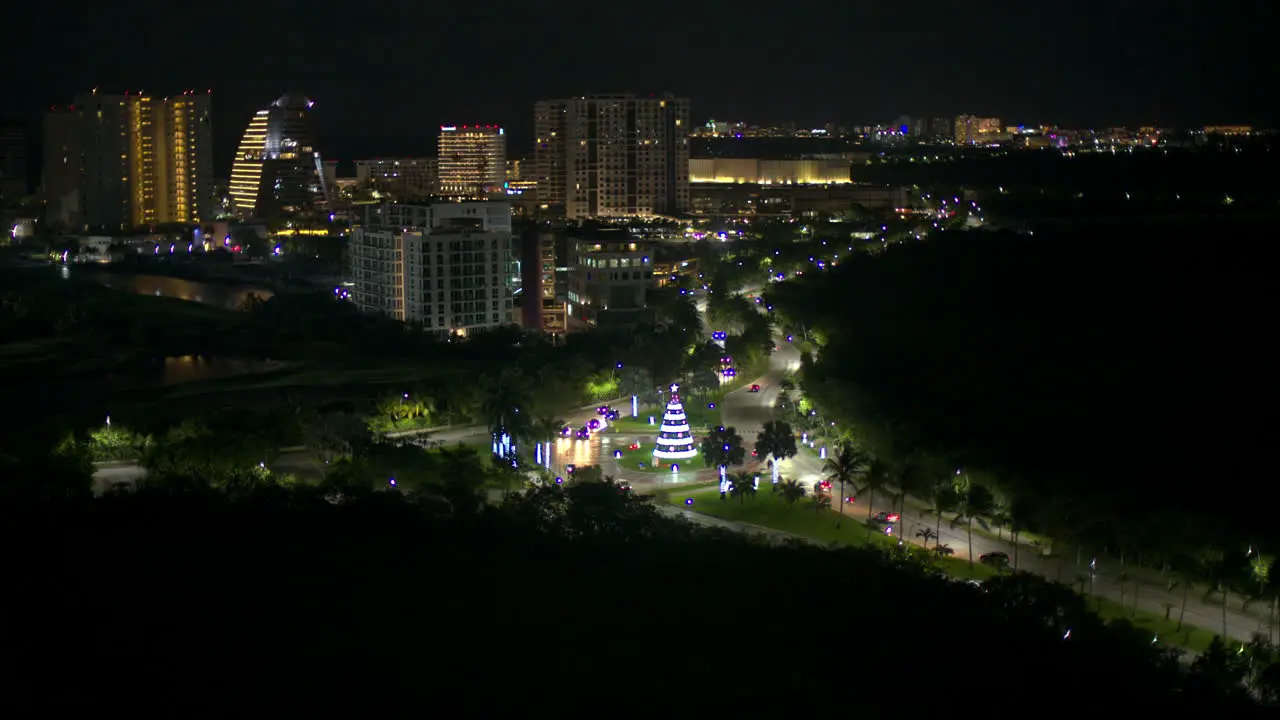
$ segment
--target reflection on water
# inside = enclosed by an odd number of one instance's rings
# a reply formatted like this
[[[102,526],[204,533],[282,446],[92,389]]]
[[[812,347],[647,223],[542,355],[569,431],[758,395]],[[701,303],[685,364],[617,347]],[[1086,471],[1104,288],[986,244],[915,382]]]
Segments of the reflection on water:
[[[200,282],[171,277],[148,275],[125,275],[105,273],[95,273],[95,280],[100,284],[118,291],[174,298],[234,310],[240,310],[251,294],[265,300],[273,296],[271,290],[245,285],[226,285]],[[69,277],[69,272],[64,265],[63,277]]]
[[[168,385],[186,382],[199,381],[265,372],[279,368],[281,363],[273,361],[231,357],[219,357],[189,355],[165,357],[159,375],[160,380],[159,384]]]
[[[269,360],[261,360],[224,356],[217,357],[189,355],[158,358],[153,361],[142,364],[129,373],[112,376],[109,383],[117,389],[157,388],[191,382],[205,381],[271,371],[282,367],[281,363]]]

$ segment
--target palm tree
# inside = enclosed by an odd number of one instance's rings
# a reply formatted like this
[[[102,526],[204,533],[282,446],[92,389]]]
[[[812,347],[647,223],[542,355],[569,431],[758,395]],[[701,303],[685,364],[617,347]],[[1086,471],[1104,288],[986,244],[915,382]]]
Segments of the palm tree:
[[[823,472],[826,480],[838,483],[840,488],[839,512],[843,515],[843,510],[845,495],[845,485],[854,481],[855,477],[866,472],[870,463],[870,456],[847,443],[841,446],[837,454],[826,459],[823,465]]]
[[[804,497],[806,493],[805,487],[793,479],[781,479],[779,485],[779,490],[782,495],[783,500],[788,504],[788,508],[792,509],[796,503]]]
[[[924,548],[927,549],[928,545],[931,540],[936,540],[938,536],[937,532],[931,528],[925,527],[915,533],[915,536],[922,539]]]
[[[926,510],[926,514],[932,514],[936,517],[934,532],[934,537],[939,538],[943,514],[949,512],[955,512],[959,502],[959,497],[950,478],[945,478],[933,487],[929,495],[930,507]]]
[[[739,498],[740,504],[744,504],[747,495],[755,496],[757,489],[755,483],[755,475],[745,472],[738,472],[727,476],[731,483],[730,492]]]
[[[989,489],[984,486],[970,483],[964,491],[959,493],[956,519],[952,523],[954,527],[962,520],[967,524],[969,564],[973,565],[972,530],[973,523],[976,519],[984,529],[988,526],[984,517],[993,511],[993,497]]]
[[[1213,589],[1222,594],[1222,637],[1228,637],[1227,626],[1229,590],[1243,577],[1247,577],[1248,567],[1246,554],[1230,548],[1223,548],[1214,552],[1204,559],[1202,566],[1203,574],[1210,579]]]
[[[557,438],[566,424],[564,420],[547,416],[542,416],[531,424],[530,434],[534,442],[542,442],[551,443]],[[546,459],[546,464],[550,466],[550,461]]]
[[[988,520],[990,527],[997,530],[997,539],[1003,541],[1002,529],[1010,526],[1011,520],[1006,504],[1001,500],[997,500],[994,504],[992,513]]]
[[[1019,562],[1019,550],[1021,534],[1032,512],[1031,504],[1025,498],[1016,495],[1007,501],[1005,508],[1013,546],[1013,568],[1017,570]]]
[[[780,479],[778,473],[779,468],[778,463],[783,460],[796,455],[797,451],[796,441],[793,429],[787,423],[780,421],[765,422],[756,438],[755,449],[758,456],[770,456],[774,483]]]
[[[891,477],[891,468],[887,463],[878,459],[871,461],[861,476],[862,486],[856,489],[859,494],[868,493],[868,518],[872,516],[874,496],[877,490],[887,493]]]
[[[913,460],[909,459],[897,463],[892,466],[894,480],[898,490],[894,496],[898,503],[899,509],[899,518],[900,538],[904,537],[909,530],[906,521],[905,503],[908,496],[921,491],[925,489],[924,475],[921,471],[921,466]]]
[[[528,400],[531,394],[527,388],[525,378],[513,372],[504,372],[501,376],[491,379],[491,383],[484,392],[480,410],[488,429],[493,433],[505,431],[514,438],[527,437],[532,421],[528,408]],[[522,412],[521,407],[527,408]]]

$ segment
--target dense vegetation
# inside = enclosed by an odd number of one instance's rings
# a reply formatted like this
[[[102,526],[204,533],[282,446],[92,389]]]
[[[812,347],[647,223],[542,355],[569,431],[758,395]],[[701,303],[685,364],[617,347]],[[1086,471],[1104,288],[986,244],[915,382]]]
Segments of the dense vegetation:
[[[252,300],[242,312],[231,312],[182,301],[121,293],[87,283],[60,281],[42,272],[9,272],[0,301],[0,392],[11,411],[76,432],[99,427],[109,412],[120,424],[149,434],[200,414],[234,408],[309,414],[339,411],[383,418],[387,429],[488,421],[485,402],[500,392],[525,410],[526,419],[553,418],[583,404],[624,394],[647,394],[677,378],[694,385],[714,385],[720,352],[701,345],[701,324],[690,297],[673,288],[655,291],[650,303],[658,310],[656,325],[639,333],[591,333],[556,346],[535,335],[498,331],[464,343],[450,343],[387,319],[360,314],[350,305],[319,294],[282,294],[265,301]],[[174,387],[157,381],[166,358],[191,356],[276,361],[278,369]]]
[[[823,344],[807,364],[802,378],[807,400],[877,455],[933,473],[920,495],[959,467],[997,491],[997,503],[983,512],[1087,550],[1141,558],[1157,567],[1178,566],[1215,588],[1271,600],[1275,586],[1256,550],[1280,551],[1273,511],[1276,495],[1268,479],[1266,410],[1272,393],[1264,253],[1226,238],[1236,230],[1213,225],[1158,236],[1095,234],[1088,239],[994,233],[944,234],[930,241],[894,246],[880,256],[857,256],[833,271],[777,286],[768,296],[785,326],[804,320]]]
[[[356,701],[493,711],[602,711],[604,703],[692,710],[805,712],[841,709],[868,688],[926,687],[939,706],[973,695],[990,709],[1086,689],[1109,704],[1149,710],[1244,707],[1248,703],[1215,666],[1201,665],[1189,677],[1171,657],[1122,624],[1102,625],[1072,592],[1023,575],[992,582],[983,591],[944,580],[891,553],[769,545],[660,518],[651,505],[606,482],[536,489],[495,509],[482,509],[477,493],[443,485],[412,493],[374,492],[351,485],[289,490],[268,484],[219,493],[189,481],[88,501],[5,508],[2,520],[8,586],[3,651],[10,706],[226,709],[277,702],[330,708]],[[883,702],[908,703],[900,692],[884,691]]]

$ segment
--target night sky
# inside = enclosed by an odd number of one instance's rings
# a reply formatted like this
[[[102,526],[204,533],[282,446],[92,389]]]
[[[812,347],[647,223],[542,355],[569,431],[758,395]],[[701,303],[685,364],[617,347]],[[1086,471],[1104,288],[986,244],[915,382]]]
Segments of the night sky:
[[[1279,25],[1280,13],[1265,0],[1100,1],[995,3],[965,2],[655,1],[640,3],[563,0],[404,3],[229,0],[202,4],[151,0],[72,2],[45,0],[5,11],[1,115],[37,122],[42,108],[68,102],[76,91],[142,89],[159,95],[213,87],[219,169],[226,164],[251,113],[292,88],[315,99],[325,156],[342,160],[366,156],[432,153],[440,123],[500,123],[512,133],[510,156],[526,155],[532,130],[532,103],[538,98],[597,92],[676,93],[692,97],[695,124],[709,117],[758,123],[794,120],[802,124],[891,122],[901,114],[995,114],[1010,122],[1072,125],[1249,123],[1274,125],[1278,112],[1273,76],[1278,65],[1263,35]]]

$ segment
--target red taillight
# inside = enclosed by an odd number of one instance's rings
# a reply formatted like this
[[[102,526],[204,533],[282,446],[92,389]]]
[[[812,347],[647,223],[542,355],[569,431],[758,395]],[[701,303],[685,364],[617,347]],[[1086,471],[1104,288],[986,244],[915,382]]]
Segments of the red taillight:
[[[887,518],[889,522],[896,522],[898,521],[900,516],[897,514],[890,514]]]

